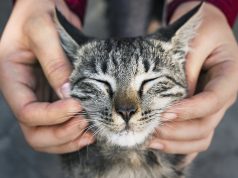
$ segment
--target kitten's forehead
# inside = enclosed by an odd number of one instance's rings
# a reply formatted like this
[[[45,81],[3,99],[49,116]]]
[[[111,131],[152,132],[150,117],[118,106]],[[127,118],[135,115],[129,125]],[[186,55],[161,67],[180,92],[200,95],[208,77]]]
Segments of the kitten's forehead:
[[[78,55],[83,58],[78,66],[78,69],[86,71],[89,70],[91,71],[84,74],[94,74],[107,73],[116,78],[120,78],[124,77],[128,78],[136,75],[146,73],[152,70],[151,68],[155,69],[155,67],[161,59],[166,57],[166,53],[168,46],[165,42],[158,42],[158,39],[155,43],[153,40],[148,40],[141,38],[130,38],[132,39],[110,40],[104,40],[91,42],[85,45],[78,50]]]

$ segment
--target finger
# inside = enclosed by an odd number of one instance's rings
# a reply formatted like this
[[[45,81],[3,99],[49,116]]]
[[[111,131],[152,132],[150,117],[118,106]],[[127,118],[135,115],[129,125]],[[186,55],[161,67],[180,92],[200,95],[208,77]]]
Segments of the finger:
[[[71,99],[67,99],[55,102],[56,103],[43,103],[37,102],[37,98],[34,93],[35,87],[35,80],[33,73],[33,67],[29,65],[25,65],[18,63],[14,62],[4,63],[6,65],[1,65],[2,69],[0,75],[1,75],[0,80],[1,85],[1,89],[8,103],[11,107],[16,116],[20,121],[29,126],[50,125],[61,123],[67,120],[72,117],[75,113],[81,111],[82,109],[78,101]],[[24,54],[25,55],[18,55],[18,58],[24,58],[28,56]],[[15,70],[6,70],[7,68],[11,68]]]
[[[201,152],[207,150],[211,142],[213,135],[213,133],[212,133],[206,138],[201,140],[189,141],[170,141],[158,139],[154,139],[150,144],[149,147],[154,149],[159,149],[167,153],[174,154],[188,154],[197,152]],[[158,143],[160,145],[159,148],[157,146]],[[163,147],[160,146],[163,145]]]
[[[71,66],[62,49],[61,44],[55,25],[51,16],[50,15],[47,15],[36,18],[28,23],[26,30],[25,30],[29,37],[29,45],[38,59],[49,82],[54,89],[62,99],[64,95],[61,87],[67,82],[69,77],[72,70]]]
[[[179,165],[184,168],[190,164],[191,164],[193,160],[197,157],[198,153],[196,152],[197,153],[193,153],[189,154],[186,156],[184,161],[182,165]]]
[[[203,9],[202,16],[204,17],[201,23],[195,38],[191,41],[189,54],[186,57],[186,65],[185,63],[187,82],[188,80],[189,92],[189,96],[192,96],[195,90],[197,81],[202,68],[202,67],[207,60],[207,59],[213,52],[217,47],[219,45],[224,41],[229,41],[231,35],[228,32],[228,35],[221,35],[221,31],[218,30],[216,31],[213,30],[220,27],[220,23],[214,23],[211,27],[210,22],[215,20],[214,19],[214,15],[208,16],[207,15]],[[183,14],[189,9],[196,5],[191,3],[186,3],[186,7],[178,8],[171,19],[173,21],[179,17]],[[216,14],[215,17],[217,16],[217,9],[215,9],[207,4],[202,8],[204,8],[213,13]],[[207,35],[211,39],[213,40],[207,40]],[[204,41],[206,41],[206,43],[204,46]],[[222,32],[223,34],[224,32],[224,28]],[[223,16],[221,13],[222,19],[221,17],[222,20]],[[226,39],[223,38],[225,37]]]
[[[203,118],[181,121],[173,121],[166,123],[161,127],[158,127],[155,136],[160,139],[172,141],[189,141],[200,140],[207,137],[217,126],[223,117],[226,110],[226,106],[218,112],[210,116]]]
[[[25,127],[27,126],[21,124],[22,129],[27,140],[29,144],[33,147],[37,147],[41,148],[55,146],[67,143],[68,142],[72,141],[81,135],[83,135],[86,128],[88,124],[86,120],[85,119],[77,118],[77,117],[68,121],[63,124],[53,126],[35,127]]]
[[[237,92],[234,88],[238,88],[233,84],[237,85],[238,81],[236,67],[233,62],[226,62],[224,63],[218,64],[211,69],[210,70],[207,75],[210,80],[209,81],[202,92],[190,98],[183,100],[171,107],[168,111],[174,113],[181,119],[187,120],[188,119],[201,118],[212,114],[216,112],[222,108],[233,95]],[[229,74],[233,73],[233,75]],[[222,85],[222,90],[221,88]]]
[[[200,72],[201,72],[202,66],[204,62],[211,53],[214,48],[214,46],[212,42],[211,41],[206,44],[207,45],[202,45],[201,42],[206,41],[207,36],[205,36],[199,35],[201,33],[202,35],[202,32],[200,32],[196,38],[192,41],[191,47],[191,51],[188,54],[186,58],[185,69],[187,76],[186,74],[187,79],[189,96],[191,96],[194,94],[196,87],[196,86]],[[202,53],[200,52],[201,50],[202,52]]]
[[[37,151],[40,151],[50,153],[59,154],[68,153],[80,150],[81,149],[84,147],[89,145],[93,143],[94,141],[94,140],[91,134],[87,134],[87,133],[81,137],[78,138],[68,143],[62,145],[50,147],[44,148],[36,148]]]
[[[47,125],[45,126],[59,124],[64,122],[68,120],[82,111],[82,109],[79,103],[79,102],[74,99],[65,99],[63,100],[59,100],[53,103],[43,102],[33,102],[25,104],[21,109],[21,110],[18,117],[21,122],[28,126],[42,126]]]
[[[185,168],[192,163],[193,160],[197,157],[198,153],[196,151],[195,153],[187,154],[186,155],[183,159],[182,162],[181,162],[175,167],[179,170],[181,170]]]
[[[82,25],[79,19],[69,8],[66,4],[66,2],[62,0],[58,1],[57,5],[57,9],[64,14],[65,18],[72,24],[79,29],[83,28],[82,27]]]
[[[14,57],[11,56],[0,60],[1,61],[0,70],[0,80],[1,90],[10,107],[16,115],[18,118],[18,116],[24,105],[25,105],[36,100],[36,97],[33,91],[34,90],[35,82],[35,78],[33,74],[33,70],[31,66],[29,64],[25,64],[25,65],[15,61],[18,60],[23,59],[32,60],[31,56],[27,53],[23,52],[19,52],[17,53],[19,54]],[[8,70],[11,69],[13,70]]]

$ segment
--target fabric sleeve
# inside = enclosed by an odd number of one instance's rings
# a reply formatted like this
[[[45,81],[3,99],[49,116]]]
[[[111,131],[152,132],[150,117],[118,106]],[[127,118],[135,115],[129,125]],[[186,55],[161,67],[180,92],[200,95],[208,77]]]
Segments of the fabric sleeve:
[[[203,0],[203,2],[207,2],[211,4],[212,4],[218,8],[223,12],[226,17],[228,22],[231,27],[234,25],[238,12],[238,0]],[[169,3],[167,11],[168,12],[167,17],[167,22],[169,21],[172,15],[178,6],[182,4],[182,3],[194,1],[200,1],[198,0],[175,0],[170,3]]]
[[[83,22],[86,9],[87,1],[88,0],[65,0],[66,3],[71,10],[80,18],[81,22]]]
[[[80,19],[83,24],[85,12],[86,10],[87,0],[65,0],[65,1],[68,6]],[[12,0],[13,4],[13,6],[16,0]]]

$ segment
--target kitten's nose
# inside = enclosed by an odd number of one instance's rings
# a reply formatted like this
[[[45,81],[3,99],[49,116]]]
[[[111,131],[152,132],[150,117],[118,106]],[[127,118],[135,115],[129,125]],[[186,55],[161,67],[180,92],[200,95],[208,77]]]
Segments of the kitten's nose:
[[[127,123],[128,123],[132,115],[135,114],[137,109],[135,105],[123,105],[125,106],[120,106],[115,108],[117,113],[122,116],[123,120]]]

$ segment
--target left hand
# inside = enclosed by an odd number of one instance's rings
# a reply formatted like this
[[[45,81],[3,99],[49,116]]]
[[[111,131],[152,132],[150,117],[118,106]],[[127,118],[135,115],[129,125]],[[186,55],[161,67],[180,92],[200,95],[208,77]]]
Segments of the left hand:
[[[202,13],[203,17],[202,23],[198,31],[197,36],[193,41],[191,45],[192,50],[187,57],[186,69],[190,95],[194,93],[196,86],[196,82],[200,90],[200,92],[189,98],[185,99],[171,107],[168,111],[165,112],[163,117],[171,120],[169,122],[165,122],[164,126],[158,127],[155,137],[151,141],[149,146],[150,148],[159,149],[167,153],[180,154],[188,154],[200,152],[206,150],[210,145],[215,129],[223,117],[226,111],[236,100],[238,88],[238,49],[237,44],[230,28],[222,12],[214,6],[206,3],[205,2]],[[190,2],[183,4],[178,8],[173,16],[172,20],[177,18],[197,4],[197,2]],[[198,81],[198,77],[203,79]],[[201,73],[205,75],[199,75]]]

